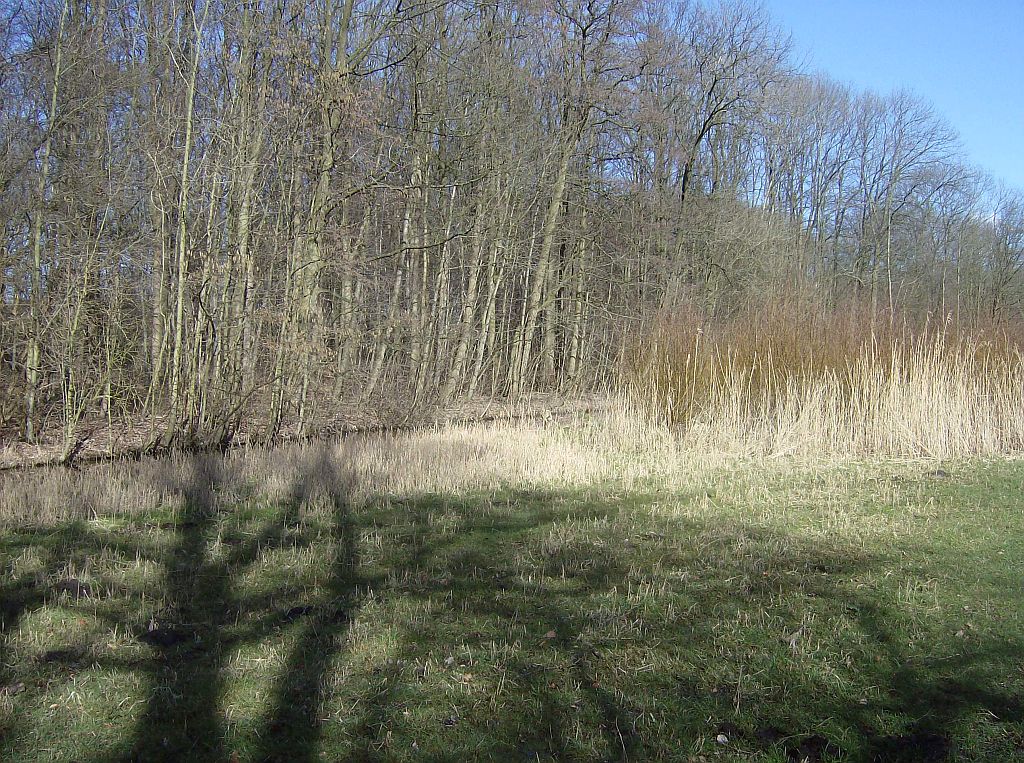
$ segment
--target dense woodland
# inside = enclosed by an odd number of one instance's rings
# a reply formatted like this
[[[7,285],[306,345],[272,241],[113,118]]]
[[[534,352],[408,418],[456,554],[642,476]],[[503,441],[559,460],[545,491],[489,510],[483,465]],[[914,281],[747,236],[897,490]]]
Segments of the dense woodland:
[[[1002,188],[966,162],[951,126],[912,93],[863,93],[799,69],[785,35],[756,4],[601,0],[28,0],[4,3],[0,26],[0,426],[7,438],[56,437],[70,448],[91,424],[148,421],[161,441],[231,438],[241,426],[269,440],[285,430],[307,432],[357,406],[402,409],[484,395],[516,398],[534,389],[573,393],[610,382],[623,347],[658,313],[681,306],[710,323],[755,300],[801,292],[832,308],[856,300],[876,314],[904,313],[968,325],[1011,322],[1024,295],[1024,196]]]

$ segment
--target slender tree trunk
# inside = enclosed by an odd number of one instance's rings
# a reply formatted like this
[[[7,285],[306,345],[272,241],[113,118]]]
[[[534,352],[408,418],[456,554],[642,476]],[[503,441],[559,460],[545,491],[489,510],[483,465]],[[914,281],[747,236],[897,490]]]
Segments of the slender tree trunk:
[[[36,439],[35,420],[40,373],[42,333],[43,265],[42,258],[44,221],[46,213],[53,136],[57,119],[57,108],[63,65],[64,46],[63,42],[65,25],[68,17],[68,1],[64,0],[57,33],[53,78],[47,118],[46,135],[40,157],[40,168],[36,193],[36,206],[32,219],[30,241],[32,255],[31,294],[29,298],[30,314],[30,325],[25,367],[26,371],[26,389],[24,431],[26,440],[31,442]]]
[[[201,57],[202,37],[209,8],[209,0],[204,0],[203,19],[197,23],[194,7],[190,14],[194,34],[192,56],[185,98],[186,104],[185,129],[180,177],[177,215],[176,252],[175,328],[172,357],[171,380],[171,428],[174,432],[180,425],[184,406],[182,393],[183,385],[183,367],[186,337],[185,332],[186,288],[189,252],[188,237],[188,226],[191,161],[194,125],[194,113],[199,65]]]
[[[542,232],[539,255],[532,276],[532,283],[527,299],[526,314],[515,341],[517,349],[515,355],[517,366],[513,371],[510,381],[510,394],[513,399],[521,396],[527,368],[530,358],[530,349],[536,329],[541,308],[541,302],[547,280],[558,224],[565,196],[569,170],[582,130],[582,125],[571,129],[571,135],[564,137]]]

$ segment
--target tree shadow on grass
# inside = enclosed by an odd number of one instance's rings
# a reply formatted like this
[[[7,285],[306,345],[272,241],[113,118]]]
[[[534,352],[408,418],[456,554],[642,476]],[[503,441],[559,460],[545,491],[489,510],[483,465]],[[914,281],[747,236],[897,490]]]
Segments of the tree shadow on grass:
[[[48,650],[27,662],[14,656],[13,646],[26,622],[29,633],[37,626],[30,619],[39,610],[49,606],[61,608],[66,611],[87,610],[94,605],[99,587],[95,581],[85,582],[73,576],[89,566],[92,557],[103,552],[122,555],[127,558],[147,558],[154,553],[146,544],[131,542],[110,533],[89,528],[85,522],[76,520],[60,526],[18,526],[0,534],[0,555],[10,560],[27,555],[31,570],[17,575],[0,587],[0,698],[15,703],[35,698],[72,675],[82,662],[88,645],[73,637],[63,646]],[[0,723],[0,759],[6,755],[26,729],[25,719],[14,713],[5,713]]]
[[[636,730],[636,716],[599,679],[592,664],[594,647],[571,636],[583,628],[580,612],[588,596],[619,584],[627,569],[616,553],[607,551],[583,566],[584,590],[559,595],[538,582],[526,582],[508,556],[534,543],[537,535],[562,520],[609,521],[621,508],[611,503],[566,506],[574,494],[531,490],[510,494],[495,508],[490,500],[429,497],[398,502],[397,511],[412,524],[385,597],[445,603],[432,622],[404,631],[396,657],[380,670],[371,701],[363,702],[360,718],[349,727],[360,730],[353,760],[391,760],[395,754],[391,732],[403,722],[409,685],[417,679],[400,667],[440,661],[442,671],[470,670],[451,655],[461,647],[471,650],[487,643],[519,644],[517,639],[503,628],[508,623],[526,623],[525,637],[560,655],[558,660],[568,666],[568,674],[555,675],[530,647],[519,649],[507,665],[512,675],[505,707],[486,719],[467,717],[451,697],[436,697],[434,709],[440,713],[435,733],[449,745],[436,749],[411,737],[401,741],[414,744],[413,760],[570,760],[595,758],[581,757],[572,729],[581,706],[603,736],[606,760],[630,759],[641,748]],[[583,701],[569,708],[557,683],[567,679],[583,689]],[[455,512],[460,518],[457,528],[447,534],[439,533],[428,518]],[[453,643],[447,625],[464,630]],[[459,726],[484,721],[469,733]],[[536,570],[542,577],[550,571]]]
[[[137,728],[130,758],[138,761],[179,760],[183,757],[226,760],[222,716],[218,704],[222,686],[221,670],[225,648],[222,637],[226,614],[230,609],[230,584],[228,567],[213,558],[209,550],[210,536],[217,519],[215,497],[219,479],[217,462],[212,457],[196,457],[192,463],[191,475],[183,490],[184,504],[177,525],[177,540],[166,561],[166,588],[170,600],[168,613],[159,622],[149,624],[138,637],[156,649],[154,682],[145,712]]]
[[[500,495],[379,501],[352,511],[350,476],[327,450],[320,450],[295,474],[289,500],[250,537],[237,538],[214,554],[213,542],[228,521],[214,499],[223,478],[209,456],[193,461],[170,551],[80,528],[52,533],[40,544],[45,569],[54,574],[72,543],[91,554],[110,547],[164,565],[167,608],[150,626],[111,615],[110,628],[133,627],[155,654],[140,664],[110,662],[112,667],[146,674],[153,680],[144,713],[123,748],[136,760],[231,760],[224,719],[225,661],[233,649],[283,636],[288,651],[252,739],[243,739],[244,758],[256,761],[332,759],[369,760],[645,760],[684,756],[722,732],[731,740],[723,755],[818,760],[841,752],[853,760],[941,760],[967,756],[957,737],[966,718],[987,710],[1020,728],[1021,696],[998,681],[998,668],[1020,662],[1021,639],[979,636],[954,659],[942,661],[904,643],[893,602],[862,592],[851,581],[885,572],[891,559],[740,522],[645,518],[644,507],[609,498],[587,499],[572,491],[519,491]],[[888,691],[881,704],[860,705],[853,696],[839,698],[816,672],[815,652],[799,653],[784,637],[808,610],[821,620],[847,617],[847,636],[867,639],[870,659],[852,667],[861,678]],[[286,579],[250,595],[241,589],[237,579],[269,549],[307,551],[314,541],[302,529],[301,507],[325,495],[329,514],[327,581],[314,600]],[[400,626],[397,649],[386,662],[366,660],[358,686],[335,686],[335,669],[368,586],[373,586],[379,610],[417,602],[430,617]],[[744,670],[756,650],[767,651],[775,672],[755,708],[737,712]],[[23,580],[14,580],[2,615],[5,634],[44,598]],[[386,574],[368,575],[359,546],[361,530],[385,530]],[[323,718],[341,713],[336,692],[345,693],[347,740],[328,732]],[[719,631],[725,622],[749,622],[748,629],[723,646]],[[481,694],[478,682],[500,671],[505,678]],[[635,587],[652,582],[655,569],[660,590],[637,595]]]
[[[272,694],[271,709],[260,737],[260,744],[254,759],[266,761],[307,761],[319,758],[320,729],[328,694],[327,684],[332,663],[340,648],[340,644],[359,604],[361,580],[358,573],[357,529],[351,517],[349,501],[351,487],[328,452],[321,449],[312,468],[299,484],[301,492],[293,503],[303,502],[315,488],[320,487],[328,496],[332,514],[331,541],[333,558],[323,597],[315,604],[308,603],[289,610],[290,620],[297,620],[298,633]]]
[[[973,634],[963,633],[963,649],[953,656],[914,652],[900,641],[891,624],[891,614],[876,602],[862,598],[853,599],[862,630],[879,646],[882,668],[878,671],[880,684],[889,688],[880,703],[881,709],[893,718],[897,727],[892,733],[881,733],[871,728],[869,720],[862,716],[856,719],[867,740],[867,755],[872,761],[897,763],[906,762],[936,763],[947,760],[971,758],[977,752],[970,749],[975,740],[959,738],[961,721],[973,714],[987,716],[985,723],[1001,727],[1005,737],[1013,739],[1004,752],[991,751],[991,759],[1024,758],[1024,736],[1019,724],[1024,717],[1024,696],[1007,687],[1007,680],[1024,669],[1024,644],[1019,640],[984,637],[976,640]]]
[[[0,540],[0,552],[11,558],[28,550],[44,558],[33,573],[12,580],[0,588],[0,646],[8,666],[9,637],[26,615],[44,606],[62,603],[63,608],[105,621],[111,633],[131,634],[150,649],[153,656],[144,658],[89,654],[89,643],[50,650],[38,661],[18,665],[10,676],[5,667],[0,692],[17,686],[17,703],[26,707],[72,681],[82,669],[92,668],[146,676],[152,684],[145,708],[120,760],[225,760],[223,709],[219,706],[224,687],[222,673],[226,653],[242,644],[260,642],[281,626],[282,616],[275,602],[296,595],[298,586],[282,584],[266,594],[238,595],[232,581],[267,552],[284,548],[299,553],[314,540],[299,530],[301,507],[309,500],[311,484],[325,460],[321,456],[295,477],[289,499],[251,538],[221,537],[233,506],[219,512],[215,499],[222,486],[221,462],[210,454],[190,458],[185,479],[168,481],[161,476],[160,487],[181,493],[183,500],[172,521],[152,523],[139,516],[131,521],[175,536],[169,550],[159,542],[148,543],[132,535],[132,522],[123,531],[97,529],[77,520],[57,527],[21,528]],[[85,595],[59,599],[53,581],[76,560],[86,567],[100,557],[161,566],[164,572],[160,595],[167,604],[147,622],[139,622],[132,614],[147,609],[145,588],[114,592],[110,607],[101,581],[92,580]],[[14,755],[26,730],[23,716],[8,713],[0,732],[0,750]],[[213,549],[217,539],[227,541],[228,548]]]
[[[223,710],[218,703],[223,687],[224,652],[244,644],[260,642],[282,627],[302,628],[274,692],[272,715],[260,737],[262,750],[254,759],[306,760],[314,757],[328,669],[338,635],[349,622],[358,597],[356,530],[349,515],[347,481],[327,446],[323,446],[293,478],[288,500],[277,515],[264,521],[260,530],[249,541],[234,543],[222,561],[214,561],[207,547],[218,518],[213,499],[217,489],[217,476],[209,459],[196,462],[191,482],[187,487],[178,545],[168,561],[168,584],[180,622],[169,629],[160,629],[161,638],[149,640],[162,650],[158,660],[167,664],[151,694],[149,708],[137,732],[134,759],[227,760],[229,753],[224,743]],[[244,594],[232,590],[232,581],[268,551],[286,549],[299,553],[315,541],[303,528],[302,509],[319,494],[327,496],[330,506],[330,544],[335,555],[324,600],[315,605],[306,603],[281,611],[277,602],[291,600],[302,592],[294,585],[279,585],[262,594]],[[251,618],[247,627],[238,626],[237,619]]]
[[[45,569],[4,586],[2,646],[7,653],[7,636],[29,612],[57,601],[51,579],[74,558],[85,561],[104,556],[157,565],[163,569],[161,596],[165,604],[149,621],[141,622],[132,614],[145,606],[147,592],[142,587],[116,593],[108,608],[103,586],[94,580],[88,596],[63,601],[65,607],[105,622],[111,633],[130,633],[150,650],[150,658],[120,657],[113,654],[87,655],[89,644],[51,650],[42,657],[45,665],[34,663],[19,666],[21,675],[36,677],[20,688],[18,701],[26,707],[72,681],[81,670],[88,668],[145,676],[151,685],[141,717],[114,760],[227,760],[230,754],[225,745],[223,668],[227,656],[236,648],[265,641],[290,619],[290,612],[281,612],[278,603],[301,594],[301,585],[287,581],[265,592],[248,593],[235,589],[235,580],[266,554],[281,549],[300,554],[315,541],[303,527],[302,509],[321,480],[340,485],[325,449],[294,477],[287,502],[264,520],[252,536],[231,535],[229,525],[234,506],[217,507],[217,494],[224,486],[219,460],[214,455],[197,455],[189,460],[186,477],[170,486],[182,494],[182,504],[170,522],[134,520],[162,532],[173,532],[173,543],[166,550],[160,542],[148,543],[124,531],[95,529],[77,521],[55,528],[26,528],[2,540],[0,550],[10,556],[30,548],[43,555]],[[14,713],[0,731],[0,750],[15,756],[19,737],[25,737],[25,719]],[[109,753],[91,757],[98,762],[112,759]],[[345,541],[354,549],[352,533],[345,533]]]
[[[27,687],[16,669],[11,647],[11,634],[17,631],[24,616],[42,605],[47,591],[39,583],[35,574],[19,576],[0,587],[0,692],[8,696],[23,693]],[[5,748],[7,739],[16,735],[18,731],[15,719],[4,714],[0,719],[0,753]],[[43,575],[55,575],[60,555],[52,548],[45,548],[42,552],[44,557],[42,563]],[[7,537],[3,544],[5,553],[16,548],[25,548],[32,544],[17,537]]]
[[[526,623],[524,641],[509,664],[515,675],[493,715],[484,719],[469,705],[463,723],[476,725],[473,732],[448,733],[451,758],[510,760],[636,760],[672,758],[701,739],[728,738],[732,754],[755,756],[772,753],[794,760],[850,759],[935,761],[967,758],[956,737],[970,716],[990,712],[1010,721],[1007,733],[1020,735],[1021,699],[1018,689],[993,683],[993,673],[1020,661],[1021,639],[985,639],[943,669],[920,647],[902,646],[891,630],[907,616],[884,599],[866,599],[851,581],[884,572],[892,560],[849,548],[792,537],[783,531],[725,522],[713,527],[689,520],[658,529],[663,533],[710,539],[712,548],[665,546],[663,550],[637,556],[631,549],[639,540],[609,536],[540,558],[528,578],[507,552],[516,546],[537,546],[550,509],[539,506],[533,523],[516,516],[480,518],[485,508],[462,504],[457,548],[429,537],[417,546],[411,573],[386,595],[447,602],[431,623],[405,632],[402,658],[415,662],[446,653],[453,629],[470,652],[496,640],[520,642],[502,623]],[[667,595],[689,603],[687,617],[643,624],[634,635],[610,637],[614,622],[603,633],[598,608],[607,597],[620,597],[654,565],[679,582],[668,585]],[[814,649],[802,654],[803,610],[820,620],[838,620],[857,612],[841,639],[869,639],[875,659],[858,664],[823,664]],[[745,662],[758,650],[770,652],[774,672],[761,707],[738,713]],[[888,688],[889,700],[881,705],[862,705],[856,696],[836,696],[834,686],[819,674],[836,668],[862,683]],[[723,647],[715,633],[730,618],[754,621],[768,610],[792,619]],[[624,679],[617,674],[616,655],[661,649],[668,661],[655,670]],[[395,706],[374,705],[367,729],[404,728]],[[586,507],[580,512],[590,519],[612,519],[620,509],[610,504]],[[452,509],[430,498],[403,505],[411,514]],[[515,503],[559,503],[564,496],[531,493],[510,499]],[[715,672],[736,673],[738,683],[711,685]],[[401,694],[409,674],[390,677],[390,694]],[[614,617],[640,622],[645,614],[640,606]],[[705,665],[680,677],[689,660]],[[562,683],[579,687],[571,701]],[[666,670],[681,652],[687,659]],[[581,745],[581,726],[591,741]],[[571,508],[560,516],[577,519]]]

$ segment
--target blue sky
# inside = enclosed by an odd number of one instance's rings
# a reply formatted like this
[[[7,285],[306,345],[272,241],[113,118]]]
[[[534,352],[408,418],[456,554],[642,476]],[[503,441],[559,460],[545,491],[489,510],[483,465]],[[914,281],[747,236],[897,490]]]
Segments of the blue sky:
[[[763,0],[766,9],[782,29],[791,33],[797,59],[805,61],[807,70],[824,72],[845,83],[882,92],[904,87],[928,100],[960,132],[968,159],[1009,185],[1024,189],[1024,0]]]

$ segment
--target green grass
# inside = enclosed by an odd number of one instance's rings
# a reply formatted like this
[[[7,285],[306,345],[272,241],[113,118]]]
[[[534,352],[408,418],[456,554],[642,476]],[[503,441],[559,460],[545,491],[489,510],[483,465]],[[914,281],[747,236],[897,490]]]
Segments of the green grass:
[[[292,500],[277,504],[245,491],[220,491],[216,460],[198,459],[180,506],[133,516],[105,516],[64,524],[10,527],[0,540],[0,759],[7,761],[206,760],[820,760],[1024,760],[1024,464],[965,464],[933,475],[922,465],[831,467],[823,471],[765,467],[715,473],[684,493],[656,486],[628,492],[613,483],[572,491],[543,490],[350,501],[328,464],[296,476]],[[89,585],[89,597],[57,589],[70,577]]]

